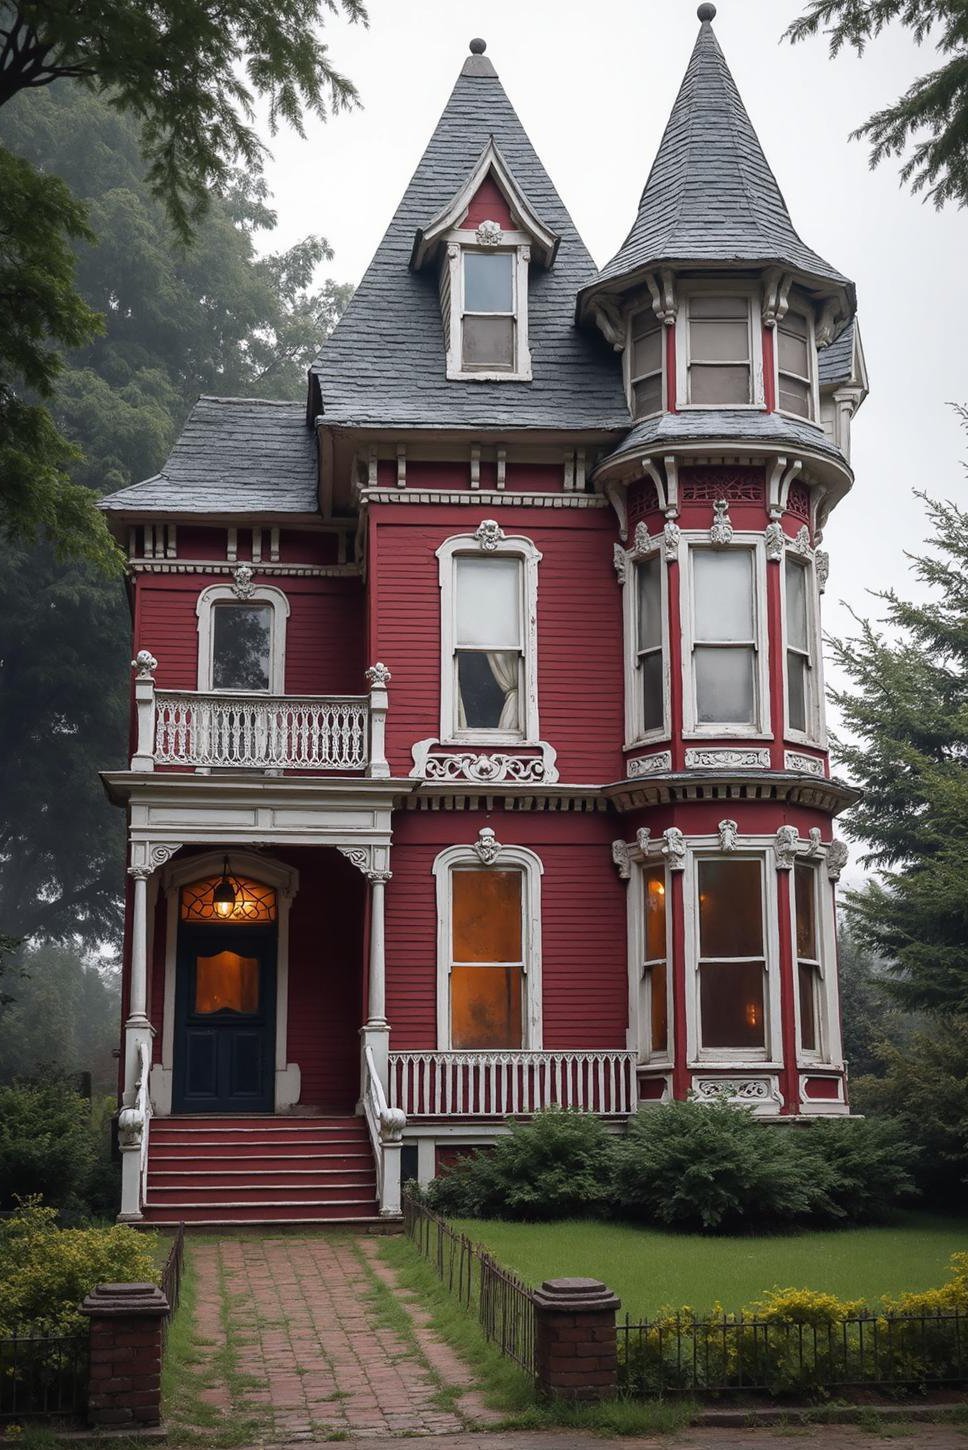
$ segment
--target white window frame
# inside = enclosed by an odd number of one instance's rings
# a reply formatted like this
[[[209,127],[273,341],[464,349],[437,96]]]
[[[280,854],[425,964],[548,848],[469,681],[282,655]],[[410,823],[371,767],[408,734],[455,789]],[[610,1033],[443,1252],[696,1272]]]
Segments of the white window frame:
[[[635,422],[660,415],[665,411],[667,395],[666,360],[666,326],[656,316],[652,306],[639,308],[630,314],[627,325],[627,343],[624,353],[624,370],[626,391],[630,413]],[[657,370],[660,382],[659,406],[649,413],[635,414],[635,384],[656,375],[655,371],[642,374],[633,374],[634,333],[636,321],[643,317],[649,317],[656,325],[660,333],[660,364]]]
[[[796,863],[810,865],[815,874],[815,890],[816,930],[819,953],[815,1006],[819,1046],[815,1051],[805,1050],[802,1045],[796,922],[796,886],[795,871],[790,871],[790,938],[792,946],[792,962],[797,1060],[800,1067],[842,1065],[837,956],[836,923],[833,888],[821,861],[805,860],[803,853],[798,853]]]
[[[741,836],[734,851],[724,853],[715,837],[687,838],[687,853],[683,880],[686,972],[687,1054],[689,1067],[695,1069],[715,1063],[727,1063],[734,1069],[767,1067],[777,1070],[782,1069],[782,1032],[780,994],[780,952],[775,861],[772,837]],[[713,860],[733,861],[752,858],[760,862],[763,920],[765,1047],[757,1049],[703,1048],[702,1040],[700,985],[699,862]]]
[[[708,533],[691,532],[681,536],[680,558],[686,559],[680,602],[682,642],[683,738],[696,739],[727,738],[772,739],[769,680],[769,642],[766,591],[766,561],[763,535],[758,533],[735,533],[729,545],[710,544]],[[693,658],[695,640],[693,563],[696,550],[733,550],[743,548],[753,554],[753,625],[755,716],[753,724],[729,722],[699,722]]]
[[[457,744],[464,743],[533,745],[540,743],[537,682],[537,613],[538,567],[543,555],[526,536],[508,536],[487,539],[484,544],[473,533],[449,537],[436,551],[441,597],[440,613],[441,631],[440,736],[442,743]],[[512,731],[481,727],[459,728],[457,709],[457,671],[455,666],[457,587],[456,559],[460,557],[483,559],[512,558],[521,561],[522,596],[520,602],[523,652],[519,707],[520,730]]]
[[[816,576],[815,561],[812,555],[804,556],[791,547],[785,547],[780,566],[782,572],[780,585],[781,605],[781,633],[784,727],[785,737],[792,741],[826,749],[827,741],[824,705],[824,680],[821,642],[822,638],[822,625],[820,613],[820,595]],[[795,730],[790,724],[788,655],[789,639],[787,608],[786,573],[788,563],[803,569],[806,575],[807,627],[810,667],[807,673],[806,706],[806,731]]]
[[[676,358],[677,385],[676,402],[677,411],[727,409],[731,410],[764,411],[766,404],[765,400],[761,300],[757,284],[740,285],[727,279],[691,283],[680,289],[680,304],[677,315]],[[744,297],[747,303],[750,344],[751,393],[753,399],[747,403],[692,403],[689,394],[690,338],[689,319],[691,298],[704,294]]]
[[[782,319],[778,320],[774,329],[774,386],[777,411],[788,417],[818,426],[820,422],[819,378],[814,315],[807,306],[790,305],[785,315],[794,314],[806,321],[808,330],[807,343],[809,376],[805,378],[796,374],[789,375],[809,384],[811,413],[805,415],[782,408],[780,404],[780,378],[779,343],[778,331],[782,326]]]
[[[642,553],[631,552],[627,557],[623,586],[623,610],[625,650],[625,749],[669,739],[671,727],[671,693],[668,566],[660,538],[656,538],[654,548]],[[659,557],[660,580],[663,721],[659,727],[645,732],[638,643],[639,618],[637,569],[640,563],[647,562]]]
[[[485,864],[474,845],[456,845],[444,849],[434,860],[432,871],[435,881],[437,909],[437,1049],[441,1051],[462,1050],[471,1054],[489,1049],[453,1049],[451,1042],[451,1010],[450,987],[452,915],[451,879],[454,869],[495,870],[519,870],[522,876],[522,937],[524,992],[522,1011],[523,1042],[520,1051],[542,1050],[543,1044],[541,941],[541,879],[544,868],[538,855],[526,847],[501,845],[491,863]]]
[[[218,694],[233,695],[264,694],[268,696],[284,694],[287,621],[290,613],[289,599],[281,590],[269,585],[257,586],[251,594],[241,599],[233,585],[212,585],[200,592],[196,606],[198,638],[197,689],[201,692],[213,692],[214,610],[221,606],[249,607],[254,606],[269,606],[271,610],[269,688],[264,692],[219,690]]]
[[[441,273],[441,303],[446,312],[447,336],[446,376],[450,380],[473,381],[531,381],[533,375],[528,333],[528,285],[531,254],[531,238],[525,231],[503,230],[500,245],[492,247],[481,245],[474,230],[456,229],[448,233],[446,254]],[[464,256],[468,252],[489,255],[509,252],[513,258],[514,355],[512,368],[465,369],[463,362]]]
[[[675,1047],[672,974],[673,948],[673,922],[671,874],[667,866],[664,872],[666,948],[665,960],[667,1015],[667,1046],[664,1052],[653,1053],[651,1047],[651,973],[647,974],[645,913],[646,899],[644,872],[663,865],[661,858],[646,855],[635,864],[630,877],[628,893],[629,993],[629,1013],[628,1050],[636,1052],[640,1063],[668,1066],[675,1061]]]

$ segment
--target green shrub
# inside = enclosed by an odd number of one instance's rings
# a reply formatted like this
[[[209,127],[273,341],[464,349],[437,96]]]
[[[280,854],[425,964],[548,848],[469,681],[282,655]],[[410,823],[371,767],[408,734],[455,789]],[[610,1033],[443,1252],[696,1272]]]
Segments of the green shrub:
[[[83,1201],[96,1154],[89,1103],[64,1084],[56,1081],[44,1084],[0,1087],[0,1209],[12,1210],[17,1199],[37,1195],[58,1208],[76,1199]]]
[[[610,1199],[615,1148],[613,1139],[597,1116],[567,1109],[552,1108],[536,1114],[529,1123],[510,1122],[510,1135],[500,1138],[494,1146],[463,1158],[429,1187],[427,1198],[434,1210],[456,1217],[486,1217],[533,1220],[549,1220],[602,1211]]]
[[[811,1167],[797,1150],[790,1131],[757,1122],[750,1113],[721,1100],[717,1103],[675,1102],[640,1111],[632,1120],[616,1154],[615,1203],[621,1213],[681,1229],[723,1232],[768,1227],[806,1218],[817,1196]]]
[[[797,1148],[817,1188],[812,1216],[823,1222],[865,1223],[884,1218],[891,1208],[917,1193],[912,1172],[919,1155],[899,1125],[891,1120],[831,1118],[819,1120],[794,1135]]]
[[[123,1226],[82,1229],[57,1229],[57,1211],[30,1200],[20,1205],[12,1217],[0,1225],[0,1337],[29,1325],[49,1333],[71,1333],[88,1322],[78,1311],[82,1299],[100,1282],[158,1282],[154,1237]]]

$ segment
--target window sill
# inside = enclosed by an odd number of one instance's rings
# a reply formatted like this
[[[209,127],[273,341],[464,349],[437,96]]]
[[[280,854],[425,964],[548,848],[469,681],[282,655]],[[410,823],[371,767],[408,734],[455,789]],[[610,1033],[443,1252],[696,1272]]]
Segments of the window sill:
[[[784,735],[784,741],[799,748],[807,748],[821,752],[826,753],[828,749],[827,742],[816,737],[787,729]]]
[[[677,403],[676,412],[708,412],[712,411],[749,412],[767,413],[765,401],[744,404],[716,403]]]
[[[778,407],[774,411],[779,415],[807,425],[817,430],[818,433],[823,433],[823,424],[818,420],[786,409],[782,409]]]
[[[466,747],[471,746],[488,747],[498,745],[533,749],[541,745],[541,740],[507,732],[479,730],[474,732],[456,733],[441,737],[437,743],[442,746]]]
[[[720,725],[701,728],[693,728],[682,731],[681,740],[714,741],[727,740],[731,743],[742,741],[774,741],[773,733],[742,727]]]
[[[623,753],[647,747],[666,744],[671,744],[671,732],[666,728],[659,732],[654,732],[648,735],[638,737],[622,745]]]
[[[709,1049],[708,1054],[687,1063],[687,1069],[691,1071],[702,1071],[714,1068],[724,1068],[732,1072],[745,1071],[782,1071],[784,1064],[765,1058],[754,1058],[749,1056],[742,1058],[731,1057],[727,1049],[722,1050],[723,1056],[712,1056],[715,1050]]]
[[[530,367],[525,370],[494,370],[490,371],[480,370],[468,372],[460,370],[447,370],[446,378],[450,381],[491,382],[531,382],[533,378],[532,371]]]

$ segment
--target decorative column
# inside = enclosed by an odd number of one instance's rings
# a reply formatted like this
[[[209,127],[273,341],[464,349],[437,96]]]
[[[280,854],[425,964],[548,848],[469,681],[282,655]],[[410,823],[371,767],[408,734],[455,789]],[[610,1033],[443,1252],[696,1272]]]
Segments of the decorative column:
[[[137,747],[130,761],[130,769],[134,772],[150,772],[154,770],[155,723],[155,688],[154,673],[158,663],[148,650],[140,650],[130,664],[136,671],[134,693],[137,721]]]
[[[386,1017],[385,905],[385,887],[393,874],[388,870],[372,870],[367,873],[370,884],[370,922],[368,976],[368,1011],[364,1034],[364,1045],[372,1048],[377,1074],[386,1091],[388,1084],[388,1049],[389,1027]]]
[[[149,1049],[154,1033],[147,1016],[148,938],[148,921],[147,906],[148,880],[153,868],[145,862],[139,862],[127,868],[133,883],[131,951],[129,989],[129,1009],[125,1027],[124,1106],[133,1106],[138,1076],[139,1044],[144,1043]]]
[[[369,714],[369,737],[370,743],[367,773],[372,778],[389,778],[390,768],[386,756],[385,735],[388,706],[387,686],[391,679],[391,672],[385,664],[378,662],[364,672],[370,687]]]
[[[534,1294],[536,1344],[535,1349],[537,1379],[540,1391],[547,1397],[588,1401],[611,1397],[617,1390],[617,1350],[616,1313],[620,1306],[620,1299],[601,1282],[590,1278],[559,1278],[545,1281]]]
[[[115,1429],[123,1427],[132,1430],[161,1423],[161,1374],[163,1321],[169,1312],[169,1304],[162,1290],[150,1283],[101,1284],[82,1301],[81,1312],[89,1318],[89,1358],[88,1421],[91,1426]]]

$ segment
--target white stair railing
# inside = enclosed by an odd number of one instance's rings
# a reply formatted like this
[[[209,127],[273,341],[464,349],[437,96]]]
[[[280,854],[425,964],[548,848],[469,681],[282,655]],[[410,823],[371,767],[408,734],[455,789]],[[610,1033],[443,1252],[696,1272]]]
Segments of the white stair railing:
[[[402,1212],[401,1191],[401,1163],[402,1135],[406,1122],[406,1115],[400,1108],[389,1106],[375,1063],[372,1048],[367,1045],[364,1050],[363,1105],[376,1165],[378,1198],[381,1216],[397,1216]]]
[[[139,1042],[137,1050],[137,1078],[134,1103],[121,1109],[118,1118],[118,1135],[122,1158],[122,1188],[121,1219],[140,1219],[146,1196],[149,1132],[152,1112],[149,1088],[150,1066],[150,1047],[144,1042]]]
[[[389,1058],[389,1102],[408,1115],[432,1117],[500,1117],[531,1114],[551,1106],[577,1108],[604,1116],[628,1116],[636,1109],[636,1053],[627,1051],[575,1050],[571,1051],[463,1051],[390,1053]]]

